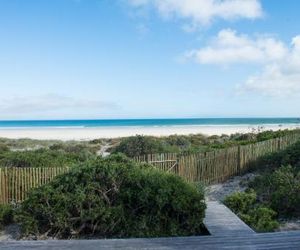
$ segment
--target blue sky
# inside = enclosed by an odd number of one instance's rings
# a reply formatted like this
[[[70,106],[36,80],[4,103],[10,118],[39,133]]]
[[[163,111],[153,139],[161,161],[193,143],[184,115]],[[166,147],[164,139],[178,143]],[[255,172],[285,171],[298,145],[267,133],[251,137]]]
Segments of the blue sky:
[[[293,0],[280,1],[270,0],[114,0],[0,0],[0,119],[44,119],[117,118],[206,117],[300,117],[300,43],[299,16],[300,2]]]

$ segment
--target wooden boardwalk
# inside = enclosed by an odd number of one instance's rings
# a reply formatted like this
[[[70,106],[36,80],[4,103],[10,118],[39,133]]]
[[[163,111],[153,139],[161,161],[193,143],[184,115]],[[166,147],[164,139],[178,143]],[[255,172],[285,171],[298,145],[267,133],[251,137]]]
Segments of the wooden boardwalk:
[[[254,234],[256,233],[228,208],[224,205],[217,201],[209,201],[205,203],[207,203],[206,216],[204,222],[206,227],[211,235],[215,236],[244,235]]]
[[[246,236],[239,235],[235,236],[209,236],[189,237],[167,238],[137,239],[104,240],[99,240],[49,241],[14,241],[0,242],[0,250],[50,250],[54,249],[61,250],[80,250],[84,249],[89,250],[98,250],[119,249],[130,250],[134,249],[153,250],[168,250],[173,249],[177,250],[198,249],[240,249],[273,249],[300,250],[300,231],[295,231],[293,232],[267,233],[259,234],[253,234]]]
[[[300,231],[269,233],[264,233],[260,234],[256,233],[243,222],[225,206],[217,202],[207,202],[208,207],[206,214],[205,223],[211,234],[210,236],[202,236],[167,238],[135,239],[122,239],[100,240],[72,240],[32,241],[6,241],[0,242],[0,250],[50,250],[54,249],[65,250],[83,250],[81,249],[94,250],[122,249],[129,250],[137,249],[152,250],[184,250],[191,249],[195,250],[200,249],[259,249],[273,249],[300,250]]]

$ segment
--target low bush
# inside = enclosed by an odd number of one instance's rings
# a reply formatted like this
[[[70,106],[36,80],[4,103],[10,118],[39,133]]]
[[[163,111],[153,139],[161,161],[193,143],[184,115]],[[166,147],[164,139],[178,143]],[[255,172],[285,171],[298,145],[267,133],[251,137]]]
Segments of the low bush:
[[[234,213],[246,213],[251,209],[253,205],[256,201],[256,193],[252,190],[247,191],[249,192],[238,192],[234,193],[231,195],[226,197],[226,198],[224,201],[225,205],[229,207]]]
[[[0,143],[0,153],[9,151],[10,150],[8,146],[6,144]]]
[[[74,169],[68,173],[57,177],[50,183],[32,191],[18,210],[17,217],[22,226],[24,235],[44,235],[62,238],[98,237],[102,238],[135,237],[178,236],[196,235],[201,233],[203,229],[203,220],[205,212],[204,191],[184,181],[180,177],[157,170],[148,165],[134,163],[121,155],[117,155],[106,158],[90,161]]]
[[[165,152],[164,148],[161,142],[155,138],[154,137],[137,135],[138,136],[134,136],[123,139],[118,146],[117,146],[113,149],[113,153],[122,153],[129,157],[133,157],[141,155],[152,154],[156,153]]]
[[[165,141],[169,146],[177,148],[180,148],[182,151],[187,150],[193,145],[187,136],[171,135],[172,136],[166,137]]]
[[[224,200],[224,204],[226,205],[235,213],[246,223],[254,229],[259,232],[263,232],[274,231],[279,225],[277,221],[275,220],[277,213],[269,207],[260,205],[257,201],[257,197],[256,193],[252,190],[248,190],[247,192],[238,192],[233,194],[229,196]]]
[[[60,167],[69,166],[76,163],[85,161],[89,157],[81,154],[73,153],[69,153],[57,150],[39,149],[40,150],[28,151],[20,151],[12,152],[14,151],[0,153],[0,166],[11,167]]]
[[[258,161],[257,166],[259,166],[259,169],[263,169],[268,171],[276,169],[282,166],[291,165],[294,167],[298,168],[300,171],[300,141],[289,147],[287,149],[280,151],[276,153],[273,153],[264,157],[263,157]]]
[[[244,145],[281,137],[294,133],[300,132],[300,130],[290,130],[268,131],[261,132],[260,129],[251,133],[243,134],[222,135],[221,136],[215,135],[207,137],[207,136],[201,134],[185,135],[173,135],[165,137],[159,137],[143,136],[139,135],[125,138],[122,139],[112,147],[112,153],[123,153],[130,157],[148,154],[163,153],[195,153],[211,151],[217,149],[221,149],[239,145]]]
[[[272,139],[281,137],[297,132],[299,133],[300,131],[299,129],[291,130],[286,129],[282,130],[272,131],[272,130],[260,132],[256,135],[256,141],[263,141]]]
[[[55,152],[56,151],[58,151],[67,155],[73,156],[73,158],[76,154],[78,156],[76,157],[82,161],[96,155],[97,150],[99,150],[99,146],[98,148],[97,145],[93,146],[88,146],[85,144],[73,142],[74,143],[57,143],[50,146],[49,149]]]
[[[0,205],[0,229],[3,229],[4,226],[8,225],[13,222],[13,215],[14,215],[12,207],[9,205]]]
[[[300,216],[300,171],[296,168],[289,166],[284,166],[271,173],[267,173],[262,175],[258,177],[248,185],[255,189],[261,202],[269,206],[277,212],[280,216],[291,217],[295,217]]]
[[[279,227],[279,223],[275,220],[277,213],[273,210],[268,207],[262,206],[258,206],[254,208],[249,210],[247,214],[248,220],[244,221],[254,227],[256,231],[261,232],[268,232],[273,231]]]

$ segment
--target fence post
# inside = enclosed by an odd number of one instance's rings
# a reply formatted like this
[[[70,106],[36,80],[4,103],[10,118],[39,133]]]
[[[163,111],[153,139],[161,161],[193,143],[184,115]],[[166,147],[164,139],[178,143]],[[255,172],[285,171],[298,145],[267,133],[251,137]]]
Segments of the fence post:
[[[180,165],[179,167],[180,161],[180,157],[178,153],[176,155],[176,167],[178,167],[174,170],[176,170],[176,174],[179,174],[180,172]]]
[[[239,175],[241,172],[241,147],[242,146],[238,145],[238,158],[237,156],[238,164],[237,162],[238,170]]]

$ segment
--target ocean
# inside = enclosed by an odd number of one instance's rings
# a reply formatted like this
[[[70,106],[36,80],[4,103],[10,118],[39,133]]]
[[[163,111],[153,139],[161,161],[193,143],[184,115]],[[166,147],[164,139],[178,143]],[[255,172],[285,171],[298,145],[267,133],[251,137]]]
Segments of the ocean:
[[[0,128],[57,128],[61,127],[64,128],[68,127],[73,128],[81,128],[104,127],[135,127],[137,126],[148,127],[181,126],[194,126],[211,126],[242,125],[258,125],[256,126],[273,125],[277,124],[280,125],[287,125],[291,124],[296,125],[300,124],[300,118],[193,118],[191,119],[129,119],[85,120],[22,120],[0,121]]]

